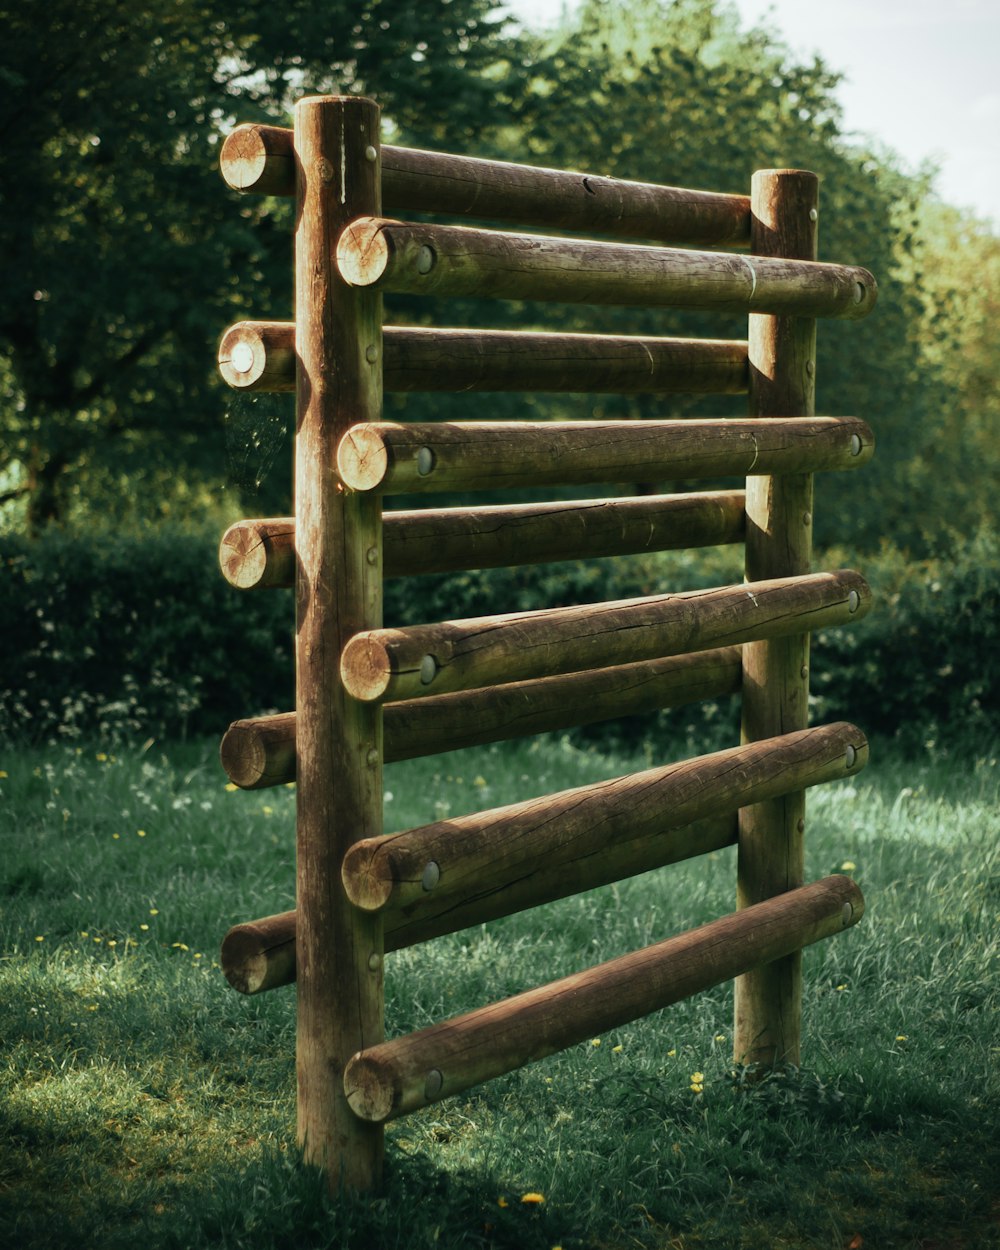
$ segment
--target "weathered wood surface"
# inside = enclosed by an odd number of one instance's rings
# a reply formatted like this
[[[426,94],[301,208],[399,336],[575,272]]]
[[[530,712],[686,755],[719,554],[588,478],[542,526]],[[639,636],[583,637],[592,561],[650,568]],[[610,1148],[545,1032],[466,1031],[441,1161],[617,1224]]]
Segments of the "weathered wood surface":
[[[393,512],[383,516],[383,571],[386,578],[440,572],[710,546],[741,542],[745,534],[742,491],[569,501],[550,503]],[[237,521],[225,534],[220,549],[220,565],[229,583],[241,589],[292,586],[295,577],[294,518]]]
[[[367,1050],[353,1056],[344,1077],[348,1101],[358,1116],[381,1123],[613,1029],[845,929],[859,921],[865,908],[859,887],[849,878],[834,875],[641,950]]]
[[[740,689],[741,660],[738,646],[679,656],[660,658],[590,671],[390,704],[384,710],[384,761],[390,762],[657,710],[735,693]],[[263,789],[295,780],[295,712],[236,721],[221,741],[221,760],[230,780],[244,789]]]
[[[380,158],[384,205],[392,211],[403,210],[529,223],[546,227],[676,243],[745,246],[750,238],[749,196],[711,192],[632,182],[606,177],[385,145]],[[225,139],[219,159],[225,180],[236,191],[278,195],[294,195],[294,159],[291,130],[248,123],[238,127]]]
[[[341,655],[341,675],[346,690],[358,701],[385,702],[586,670],[807,631],[861,618],[870,606],[870,589],[862,577],[851,570],[710,589],[365,632],[350,638]]]
[[[807,575],[811,565],[813,481],[809,474],[749,477],[747,483],[748,518],[745,567],[747,579]],[[734,1060],[768,1067],[783,1061],[797,1066],[801,1060],[801,954],[791,953],[783,961],[748,972],[735,986]],[[816,322],[805,317],[750,316],[751,374],[750,415],[766,420],[815,412]],[[800,885],[804,878],[805,794],[794,792],[742,811],[736,905],[743,908]],[[808,725],[809,635],[805,634],[751,643],[744,650],[745,681],[742,708],[742,738],[749,742]],[[756,253],[813,260],[817,249],[818,181],[816,175],[792,169],[755,173],[752,186],[753,218],[752,250]]]
[[[384,945],[387,953],[514,913],[524,909],[604,885],[612,881],[735,845],[737,834],[737,818],[734,812],[724,816],[705,819],[666,833],[657,839],[631,842],[620,847],[613,861],[602,855],[539,871],[530,881],[518,881],[490,895],[477,894],[456,903],[426,906],[418,917],[391,911],[384,916]],[[296,914],[294,910],[232,927],[223,942],[219,961],[232,987],[245,994],[260,993],[295,981]]]
[[[854,266],[584,240],[397,221],[373,217],[352,221],[337,242],[337,267],[345,281],[355,286],[416,295],[538,300],[662,307],[687,307],[737,313],[758,312],[855,319],[868,315],[875,303],[878,288],[870,271]]]
[[[747,348],[743,341],[513,331],[385,326],[383,330],[383,389],[394,392],[464,392],[711,393],[744,394],[748,387]],[[294,323],[243,321],[228,328],[219,349],[220,371],[229,385],[242,390],[284,391],[294,389]]]
[[[814,417],[764,420],[712,419],[631,421],[394,423],[360,424],[350,428],[336,451],[339,476],[350,489],[388,494],[497,489],[551,485],[676,480],[764,473],[778,474],[853,469],[867,463],[874,451],[874,436],[865,422],[853,417]]]
[[[383,1136],[355,1118],[345,1102],[341,1074],[351,1052],[379,1041],[383,1032],[382,940],[380,924],[348,904],[340,879],[340,864],[351,843],[380,832],[382,805],[380,715],[347,697],[337,677],[340,648],[352,634],[381,623],[381,578],[365,552],[381,549],[379,502],[334,488],[331,472],[336,447],[348,425],[362,414],[377,421],[381,408],[381,371],[366,358],[381,339],[381,307],[378,295],[343,285],[332,262],[333,241],[346,222],[360,213],[379,212],[379,179],[365,149],[379,143],[379,111],[372,102],[358,97],[300,99],[294,111],[298,185],[295,242],[298,377],[295,458],[297,581],[297,871],[298,955],[297,1034],[298,1134],[306,1161],[325,1170],[331,1188],[365,1189],[379,1183]]]

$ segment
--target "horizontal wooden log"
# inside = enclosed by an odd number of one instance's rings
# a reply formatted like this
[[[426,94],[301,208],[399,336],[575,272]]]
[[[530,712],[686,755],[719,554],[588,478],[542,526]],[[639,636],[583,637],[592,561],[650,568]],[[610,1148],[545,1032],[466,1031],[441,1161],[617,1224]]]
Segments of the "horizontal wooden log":
[[[293,322],[263,321],[242,321],[231,326],[224,332],[218,351],[218,366],[223,379],[233,388],[250,391],[291,392],[295,390],[295,330]]]
[[[229,527],[221,540],[219,558],[222,573],[231,586],[241,589],[279,588],[293,586],[295,577],[295,523],[293,517],[240,521]]]
[[[747,344],[742,341],[403,327],[383,328],[383,386],[391,392],[475,392],[690,393],[738,394],[748,391]],[[294,323],[243,321],[228,328],[219,348],[219,370],[229,385],[242,390],[292,391],[295,384]]]
[[[764,740],[701,757],[463,817],[452,817],[412,830],[360,840],[352,845],[343,860],[342,877],[348,898],[360,909],[373,912],[389,910],[413,916],[493,895],[517,882],[527,889],[535,876],[599,856],[614,866],[621,848],[660,838],[668,831],[823,782],[857,774],[868,761],[867,740],[857,727],[838,722]]]
[[[653,711],[735,693],[740,689],[741,651],[737,646],[688,655],[658,659],[460,693],[394,703],[384,709],[384,759],[390,762]],[[222,739],[221,760],[230,781],[245,789],[262,789],[295,780],[295,712],[236,721]]]
[[[620,845],[613,860],[599,855],[567,865],[545,868],[529,881],[514,882],[509,887],[486,896],[480,894],[452,905],[444,902],[424,908],[418,917],[389,911],[384,920],[384,950],[390,952],[505,916],[538,904],[577,894],[627,877],[734,845],[737,839],[737,816],[732,814],[696,822],[652,840],[638,840]],[[291,911],[233,927],[223,940],[220,962],[225,975],[234,988],[245,994],[259,993],[296,981],[296,912]]]
[[[344,1076],[345,1094],[356,1115],[375,1122],[387,1121],[623,1025],[848,928],[861,919],[865,900],[854,880],[835,875],[778,896],[694,930],[557,981],[359,1052],[348,1063]]]
[[[502,489],[535,486],[669,480],[852,469],[867,463],[874,451],[874,437],[868,424],[852,416],[766,419],[534,422],[368,423],[351,427],[337,448],[339,477],[351,490],[389,494]]]
[[[860,618],[869,610],[871,594],[866,582],[857,572],[842,570],[712,589],[363,632],[350,639],[341,653],[340,672],[346,689],[354,698],[368,702],[388,702],[586,670],[769,638],[798,634]]]
[[[350,285],[408,294],[667,307],[687,307],[734,313],[764,313],[858,320],[874,308],[878,287],[870,271],[856,266],[604,242],[406,222],[372,217],[353,220],[337,239],[336,264],[341,277]]]
[[[450,571],[720,545],[741,542],[745,536],[744,491],[736,491],[471,508],[401,511],[383,515],[383,570],[386,578]],[[294,518],[237,521],[225,534],[220,549],[220,566],[230,584],[240,589],[293,586],[295,577]]]
[[[553,228],[667,242],[744,246],[750,242],[749,196],[692,190],[620,180],[606,177],[385,145],[381,149],[383,202],[386,209],[519,222]],[[238,127],[224,141],[220,158],[223,176],[229,187],[242,192],[294,196],[295,180],[291,130],[249,123]]]

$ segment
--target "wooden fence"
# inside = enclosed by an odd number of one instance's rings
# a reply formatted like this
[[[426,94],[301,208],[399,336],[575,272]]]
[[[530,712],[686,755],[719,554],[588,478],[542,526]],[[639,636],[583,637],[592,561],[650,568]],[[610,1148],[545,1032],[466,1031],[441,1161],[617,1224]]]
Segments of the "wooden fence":
[[[223,537],[224,574],[239,588],[296,587],[297,709],[235,723],[222,741],[229,778],[246,789],[297,781],[297,909],[236,927],[223,942],[223,968],[235,987],[250,994],[297,980],[298,1128],[307,1159],[327,1170],[332,1186],[371,1187],[380,1177],[384,1122],[735,977],[735,1060],[742,1064],[799,1063],[801,948],[857,922],[865,906],[855,883],[841,876],[803,885],[804,788],[857,773],[867,761],[866,737],[849,723],[807,727],[809,633],[867,612],[871,594],[858,573],[810,571],[814,472],[861,467],[873,453],[872,432],[861,419],[814,415],[816,317],[862,318],[875,304],[876,284],[866,269],[816,262],[817,177],[798,170],[759,171],[748,196],[705,193],[379,145],[379,108],[363,97],[312,97],[298,102],[294,130],[241,125],[222,148],[223,177],[236,190],[295,197],[296,321],[242,321],[224,333],[218,361],[233,387],[297,392],[295,517],[240,522]],[[730,916],[565,979],[387,1042],[383,1033],[383,957],[391,950],[738,842],[737,910]],[[742,746],[642,773],[387,835],[382,828],[382,763],[674,705],[742,690]],[[390,629],[382,624],[383,577],[743,541],[747,582],[716,589]],[[382,326],[381,291],[694,307],[748,313],[749,342]],[[382,421],[382,391],[748,392],[749,419],[402,424]],[[381,513],[384,495],[746,475],[746,490]],[[629,244],[394,220],[382,214],[402,210],[644,240]],[[692,244],[749,250],[698,252]]]

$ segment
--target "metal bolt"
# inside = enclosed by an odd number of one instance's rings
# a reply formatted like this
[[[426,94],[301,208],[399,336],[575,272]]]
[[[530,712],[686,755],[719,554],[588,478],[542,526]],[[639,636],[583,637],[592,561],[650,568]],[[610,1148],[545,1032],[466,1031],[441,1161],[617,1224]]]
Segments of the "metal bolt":
[[[858,456],[861,452],[863,448],[862,438],[856,434],[852,435],[850,447],[852,456]]]
[[[856,761],[857,753],[856,748],[852,745],[848,745],[846,752],[845,762],[848,769],[852,768]]]
[[[367,753],[366,758],[366,762],[371,768],[378,764],[380,756],[378,750],[375,748],[371,748]]]
[[[417,455],[417,471],[420,476],[426,476],[430,474],[434,468],[436,459],[434,451],[430,447],[424,446],[419,449]]]
[[[425,892],[430,892],[438,885],[440,878],[440,869],[438,864],[434,861],[428,861],[423,870],[421,881],[422,887]]]
[[[433,1069],[428,1072],[425,1080],[424,1095],[426,1099],[431,1100],[436,1098],[440,1095],[443,1085],[443,1074],[437,1069]]]
[[[848,602],[849,612],[853,613],[856,612],[860,605],[860,597],[857,591],[851,590],[849,593]]]
[[[420,666],[419,673],[421,684],[428,685],[434,680],[438,670],[437,662],[433,655],[428,654],[422,658]]]
[[[803,833],[805,829],[805,822],[804,818],[800,818],[797,823],[797,830],[799,833]]]
[[[416,269],[419,274],[424,275],[430,273],[436,261],[436,257],[432,248],[427,245],[423,245],[419,250],[416,260]]]
[[[809,210],[809,220],[815,223],[818,219],[818,209],[814,207]]]
[[[814,361],[810,359],[806,363],[805,367],[807,375],[812,378],[815,374],[816,367]]]
[[[807,511],[802,514],[802,521],[803,525],[808,526],[812,523],[812,517],[810,512]]]
[[[370,345],[366,348],[365,355],[366,362],[373,364],[377,362],[379,354],[378,349],[375,345]]]
[[[316,165],[316,170],[322,182],[327,183],[332,181],[334,177],[334,168],[330,161],[325,158],[321,158]]]
[[[376,161],[378,154],[375,147],[371,145],[368,145],[365,150],[365,158],[368,162],[373,163]]]
[[[382,957],[377,953],[373,953],[369,956],[368,963],[369,971],[376,972],[382,967]]]
[[[240,342],[233,349],[230,355],[230,364],[237,373],[246,373],[250,371],[254,362],[254,352],[252,347],[244,342]]]
[[[808,665],[803,664],[800,670],[800,677],[805,680],[809,674],[809,670]]]
[[[849,925],[853,918],[853,907],[851,903],[847,902],[843,905],[842,912],[842,922],[845,927]]]
[[[371,565],[376,565],[378,562],[378,551],[377,547],[373,546],[366,551],[366,560]]]

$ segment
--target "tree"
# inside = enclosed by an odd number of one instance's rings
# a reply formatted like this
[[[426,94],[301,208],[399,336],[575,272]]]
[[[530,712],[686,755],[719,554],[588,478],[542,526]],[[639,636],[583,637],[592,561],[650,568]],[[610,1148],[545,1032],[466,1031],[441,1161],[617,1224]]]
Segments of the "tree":
[[[153,497],[198,507],[224,486],[223,399],[213,368],[214,347],[224,326],[238,315],[290,315],[289,206],[235,201],[220,181],[215,165],[221,135],[238,120],[285,120],[291,99],[309,91],[372,91],[399,132],[427,141],[443,130],[472,132],[488,107],[501,114],[510,46],[487,0],[435,0],[416,7],[403,0],[375,0],[319,6],[304,0],[278,5],[251,0],[224,10],[204,0],[154,0],[138,8],[119,0],[30,0],[25,4],[0,3],[0,247],[10,263],[0,297],[0,504],[22,501],[29,531],[67,519],[76,500],[89,498],[100,509],[123,510],[139,495],[141,513],[156,515]]]

